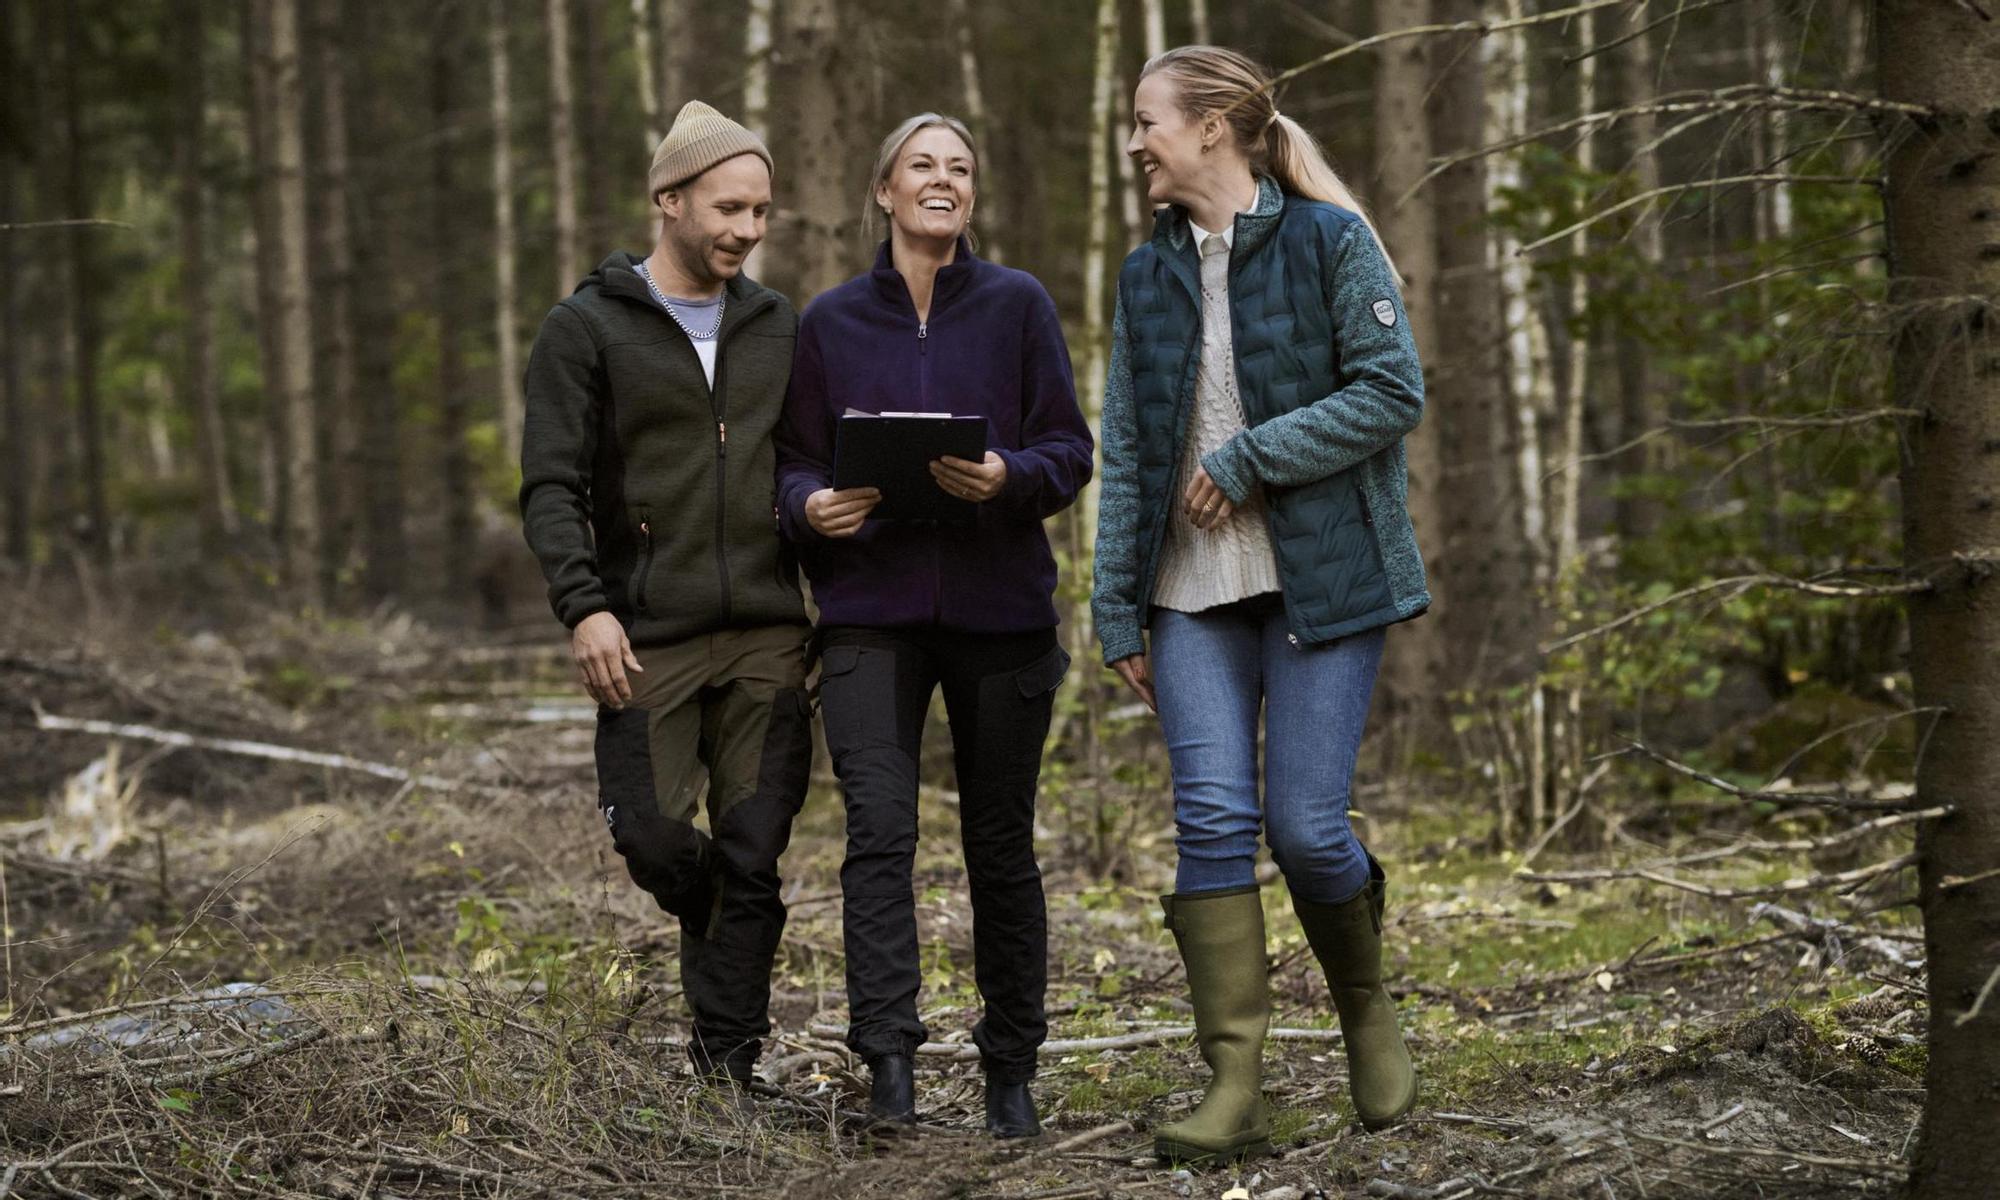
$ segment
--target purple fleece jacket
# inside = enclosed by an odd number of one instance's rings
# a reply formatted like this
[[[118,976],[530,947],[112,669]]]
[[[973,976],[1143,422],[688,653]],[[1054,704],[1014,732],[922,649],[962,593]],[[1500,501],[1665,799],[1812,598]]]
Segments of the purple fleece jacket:
[[[1025,632],[1054,626],[1056,567],[1041,521],[1071,504],[1092,475],[1094,444],[1078,406],[1068,354],[1054,303],[1033,276],[978,259],[961,238],[955,260],[937,274],[928,323],[920,325],[910,294],[884,243],[871,271],[818,296],[802,315],[785,409],[776,432],[778,518],[783,533],[797,548],[824,626],[934,627],[980,633]],[[1007,463],[1002,493],[979,508],[976,526],[940,526],[927,522],[869,519],[853,538],[827,539],[812,529],[805,516],[806,497],[831,483],[837,420],[849,408],[867,412],[924,411],[988,417],[988,446]]]

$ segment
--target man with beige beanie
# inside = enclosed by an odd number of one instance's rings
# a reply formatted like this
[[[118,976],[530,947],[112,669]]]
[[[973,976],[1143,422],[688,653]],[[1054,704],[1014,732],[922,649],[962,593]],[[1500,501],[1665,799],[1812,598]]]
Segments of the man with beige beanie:
[[[521,500],[526,536],[543,567],[554,612],[569,629],[582,684],[597,703],[598,805],[633,880],[682,925],[681,976],[694,1023],[688,1051],[698,1072],[742,1103],[768,1023],[769,977],[786,916],[776,867],[808,785],[811,752],[810,707],[805,682],[807,623],[795,562],[780,542],[773,517],[773,437],[788,381],[798,317],[787,299],[742,275],[743,260],[763,237],[771,199],[772,159],[757,135],[700,102],[689,102],[654,155],[647,187],[661,230],[649,256],[614,252],[547,314],[527,366]],[[694,823],[706,788],[707,830]]]

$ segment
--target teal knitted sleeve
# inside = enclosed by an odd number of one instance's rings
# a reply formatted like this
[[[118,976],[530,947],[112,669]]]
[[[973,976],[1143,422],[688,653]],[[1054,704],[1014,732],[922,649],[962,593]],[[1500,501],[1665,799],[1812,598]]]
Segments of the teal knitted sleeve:
[[[1093,624],[1107,664],[1146,651],[1138,608],[1138,533],[1140,502],[1136,450],[1137,436],[1131,361],[1122,294],[1116,307],[1110,339],[1110,356],[1102,405],[1100,439],[1103,463],[1099,478],[1099,510],[1092,599]]]
[[[1244,431],[1202,459],[1203,468],[1234,504],[1243,504],[1256,484],[1298,486],[1337,474],[1395,443],[1416,426],[1422,411],[1424,391],[1421,369],[1394,272],[1367,226],[1353,220],[1329,253],[1327,288],[1340,378],[1347,382],[1328,396]]]

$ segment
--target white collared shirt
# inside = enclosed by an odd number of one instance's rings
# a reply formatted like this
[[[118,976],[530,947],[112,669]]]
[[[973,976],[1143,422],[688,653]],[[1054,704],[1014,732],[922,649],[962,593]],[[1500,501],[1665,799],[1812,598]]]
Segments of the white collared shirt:
[[[1190,218],[1189,225],[1195,236],[1195,245],[1198,253],[1203,249],[1210,238],[1221,237],[1225,246],[1233,249],[1233,220],[1228,227],[1219,233],[1206,230]]]

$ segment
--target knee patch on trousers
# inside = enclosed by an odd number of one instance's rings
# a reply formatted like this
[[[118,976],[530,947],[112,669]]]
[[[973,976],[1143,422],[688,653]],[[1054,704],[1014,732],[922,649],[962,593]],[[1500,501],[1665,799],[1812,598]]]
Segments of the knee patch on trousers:
[[[774,698],[759,762],[756,784],[750,795],[716,817],[717,849],[729,874],[745,878],[774,877],[777,862],[788,845],[792,822],[802,807],[810,777],[812,746],[810,699],[804,689],[784,689]]]
[[[648,712],[641,709],[599,711],[595,751],[599,784],[599,803],[617,851],[624,858],[631,877],[669,914],[705,926],[714,900],[714,852],[709,836],[689,823],[663,817],[657,802],[648,741]]]

